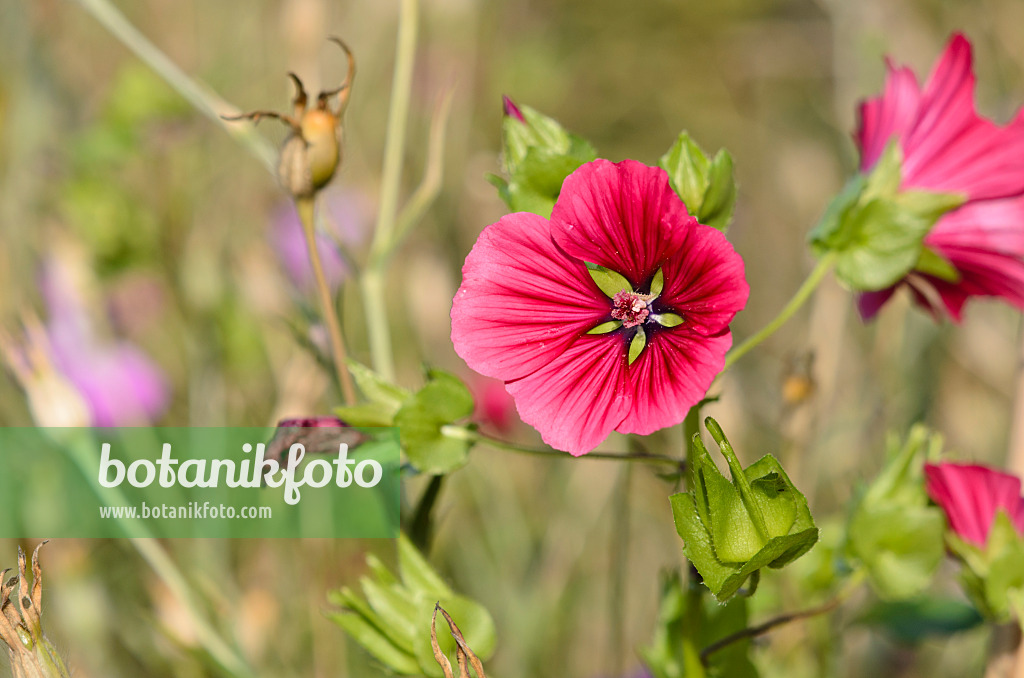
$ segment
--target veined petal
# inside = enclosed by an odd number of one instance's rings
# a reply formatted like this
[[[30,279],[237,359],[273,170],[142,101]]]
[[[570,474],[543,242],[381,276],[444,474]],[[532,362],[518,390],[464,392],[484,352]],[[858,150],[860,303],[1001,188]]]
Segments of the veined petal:
[[[749,296],[749,286],[746,281],[743,261],[723,233],[711,227],[696,223],[683,230],[683,236],[678,242],[678,251],[670,252],[663,268],[666,283],[661,296],[661,302],[683,317],[686,330],[704,336],[717,335],[729,325],[736,313],[744,308]]]
[[[609,335],[585,335],[577,338],[558,356],[525,378],[507,384],[507,390],[515,399],[521,419],[539,431],[545,443],[556,449],[567,451],[576,456],[592,450],[624,420],[633,401],[627,381],[626,349],[621,334]]]
[[[910,69],[905,67],[895,67],[887,60],[887,75],[884,93],[880,96],[861,103],[859,114],[860,121],[855,137],[861,150],[861,170],[866,172],[872,168],[881,156],[889,142],[894,136],[900,138],[907,132],[914,120],[918,110],[920,98],[920,92],[916,77]]]
[[[1021,496],[1021,480],[1015,476],[981,465],[943,463],[936,465],[926,464],[927,493],[946,513],[951,529],[964,539],[984,547],[997,512],[1004,509],[1019,532],[1024,536],[1024,500]]]
[[[943,216],[923,241],[926,245],[938,250],[955,247],[981,249],[1024,258],[1024,196],[1019,198],[970,202],[958,209]]]
[[[506,216],[483,231],[463,266],[463,282],[454,299],[452,309],[452,338],[456,351],[471,368],[484,375],[508,381],[524,377],[558,357],[573,340],[600,322],[610,311],[610,303],[592,281],[583,263],[567,256],[552,242],[548,220],[534,214],[516,213]]]
[[[668,175],[663,169],[628,160],[618,163],[600,159],[582,166],[566,179],[552,213],[551,230],[555,242],[567,253],[582,260],[600,265],[622,274],[637,288],[646,284],[668,257],[677,252],[689,229],[696,223],[670,185]]]
[[[640,357],[629,369],[628,375],[633,405],[625,419],[615,430],[624,433],[648,434],[656,430],[680,423],[685,417],[689,409],[703,398],[714,379],[724,366],[724,356],[732,344],[731,334],[727,329],[715,336],[703,336],[684,330],[668,330],[655,332]]]

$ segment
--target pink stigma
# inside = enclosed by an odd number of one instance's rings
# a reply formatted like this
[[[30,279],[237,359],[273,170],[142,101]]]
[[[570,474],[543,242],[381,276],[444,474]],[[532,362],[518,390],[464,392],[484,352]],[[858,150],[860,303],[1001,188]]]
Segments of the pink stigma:
[[[643,324],[650,314],[648,300],[645,296],[634,292],[624,290],[616,293],[613,299],[614,307],[610,315],[615,319],[623,321],[623,326],[628,328]]]

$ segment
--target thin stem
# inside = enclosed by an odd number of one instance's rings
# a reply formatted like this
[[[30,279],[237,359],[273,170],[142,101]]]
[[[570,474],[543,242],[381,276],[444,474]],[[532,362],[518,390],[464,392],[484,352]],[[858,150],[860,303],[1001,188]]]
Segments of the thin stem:
[[[151,68],[195,108],[227,132],[233,138],[239,142],[265,166],[276,177],[276,163],[277,153],[265,139],[255,133],[253,125],[242,125],[226,122],[221,116],[236,116],[241,112],[186,74],[129,22],[121,12],[107,0],[75,0],[121,43]]]
[[[500,440],[464,427],[453,425],[442,426],[442,434],[448,437],[471,441],[488,445],[493,448],[518,453],[544,457],[567,458],[567,453],[548,448],[543,448],[524,446]],[[680,472],[684,470],[686,464],[682,460],[673,457],[643,452],[629,453],[620,453],[597,451],[591,451],[580,459],[622,461],[643,463],[657,465],[670,465],[676,467]]]
[[[848,580],[842,590],[831,599],[821,605],[803,610],[777,616],[759,625],[746,628],[731,634],[709,645],[702,650],[700,656],[702,662],[706,665],[709,657],[716,652],[736,642],[762,635],[777,627],[796,621],[828,613],[835,609],[845,601],[856,589],[862,582],[864,578],[863,572],[858,570]]]
[[[347,367],[347,354],[332,295],[323,271],[316,240],[315,223],[315,198],[296,198],[295,204],[303,227],[308,253],[313,270],[324,322],[327,326],[331,343],[333,360],[339,384],[347,405],[354,405],[356,401],[355,389]]]
[[[416,51],[419,7],[418,0],[402,0],[401,4],[397,45],[386,138],[379,213],[370,253],[370,263],[363,275],[363,294],[373,368],[386,380],[394,381],[395,373],[390,334],[388,323],[381,265],[394,234],[404,156],[404,147],[410,101],[414,59]]]
[[[821,258],[801,286],[780,313],[762,329],[729,352],[726,356],[723,372],[727,370],[737,361],[752,349],[769,337],[794,315],[809,298],[831,268],[836,258],[836,253],[830,251]]]

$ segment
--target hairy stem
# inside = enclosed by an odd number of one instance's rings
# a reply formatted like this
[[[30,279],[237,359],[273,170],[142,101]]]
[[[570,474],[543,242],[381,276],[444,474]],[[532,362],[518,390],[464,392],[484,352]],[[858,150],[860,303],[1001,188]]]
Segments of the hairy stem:
[[[738,360],[769,337],[790,319],[803,305],[810,297],[832,267],[836,256],[835,252],[829,252],[820,259],[807,278],[791,299],[776,317],[755,334],[748,338],[726,355],[723,372],[727,370]]]
[[[356,395],[352,379],[347,368],[348,357],[332,294],[324,274],[316,240],[315,223],[315,198],[296,198],[295,203],[303,228],[309,257],[313,271],[324,322],[327,326],[330,338],[333,360],[339,385],[347,405],[355,405]]]

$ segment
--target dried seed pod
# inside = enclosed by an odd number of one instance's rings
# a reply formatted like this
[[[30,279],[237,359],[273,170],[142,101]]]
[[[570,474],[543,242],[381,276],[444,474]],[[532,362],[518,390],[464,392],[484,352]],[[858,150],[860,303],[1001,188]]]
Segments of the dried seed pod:
[[[292,115],[263,110],[237,116],[224,116],[226,120],[252,120],[255,124],[265,117],[279,119],[293,130],[283,143],[278,166],[278,176],[283,187],[295,198],[308,198],[329,183],[341,161],[342,120],[355,74],[355,61],[350,49],[338,37],[329,38],[344,50],[348,63],[347,77],[337,88],[320,92],[313,107],[308,107],[308,98],[301,80],[293,73],[288,74],[296,88]],[[337,105],[332,108],[329,103],[332,97],[337,97]]]
[[[41,620],[42,573],[38,558],[39,550],[45,541],[37,546],[33,553],[31,562],[32,582],[30,587],[26,571],[27,567],[27,556],[19,547],[19,574],[0,585],[0,642],[6,647],[13,678],[69,678],[70,674],[53,645],[42,633]],[[0,582],[5,577],[8,570],[0,574]]]

